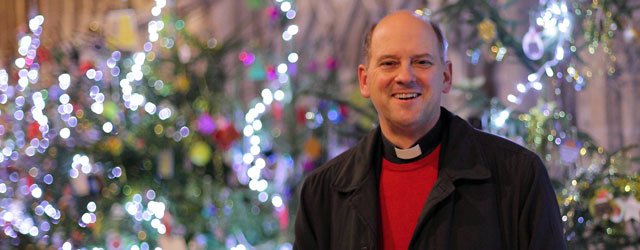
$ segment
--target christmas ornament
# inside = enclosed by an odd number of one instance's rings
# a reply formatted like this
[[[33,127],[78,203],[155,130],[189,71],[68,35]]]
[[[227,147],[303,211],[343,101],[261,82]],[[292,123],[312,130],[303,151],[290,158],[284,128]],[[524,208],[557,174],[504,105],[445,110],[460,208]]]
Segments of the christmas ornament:
[[[622,211],[621,213],[623,221],[628,222],[635,220],[636,222],[640,222],[640,202],[632,195],[628,195],[630,196],[620,198],[616,198],[615,200],[617,204],[621,209]]]
[[[117,104],[111,101],[106,101],[103,105],[103,110],[102,115],[110,121],[114,123],[117,119],[119,111]]]
[[[81,62],[78,69],[80,74],[84,76],[89,69],[94,69],[95,67],[94,63],[90,61],[85,61]]]
[[[337,58],[332,57],[328,57],[325,63],[326,67],[329,71],[334,71],[338,67],[338,63],[336,59]]]
[[[623,34],[623,38],[626,43],[630,43],[635,39],[638,37],[638,31],[634,29],[633,25],[631,24],[627,24],[624,29]]]
[[[620,208],[612,200],[613,196],[607,189],[601,188],[594,193],[597,195],[590,200],[589,205],[589,211],[594,218],[605,219],[610,219],[612,215],[616,214],[620,212]]]
[[[286,231],[289,226],[289,211],[286,205],[282,205],[282,206],[276,209],[276,216],[278,220],[279,227],[281,231]]]
[[[296,121],[298,125],[303,125],[306,123],[306,119],[307,107],[303,105],[298,105],[300,106],[295,107]]]
[[[212,117],[207,113],[203,113],[198,117],[197,122],[197,131],[202,134],[205,135],[209,135],[213,133],[216,129],[216,125]]]
[[[576,140],[570,139],[568,139],[563,141],[559,148],[559,152],[561,160],[566,164],[571,164],[575,163],[579,155],[579,151],[581,147],[581,143],[574,141]]]
[[[177,91],[183,94],[187,93],[189,91],[190,87],[190,83],[188,78],[186,74],[185,73],[181,73],[176,77],[175,81],[174,86]]]
[[[168,179],[172,178],[174,175],[174,154],[173,150],[169,149],[163,149],[158,153],[157,160],[158,164],[157,173],[161,178]]]
[[[77,173],[77,177],[73,177],[70,179],[71,185],[73,189],[75,195],[79,197],[83,197],[89,195],[90,189],[89,185],[89,180],[88,175],[83,172],[79,170],[75,170],[79,173]]]
[[[319,158],[321,154],[322,148],[322,146],[319,140],[314,137],[311,137],[305,142],[304,147],[304,152],[308,155],[311,160],[315,160]]]
[[[182,44],[179,46],[178,53],[179,61],[184,64],[186,64],[190,61],[192,57],[191,48],[188,44]]]
[[[255,61],[252,63],[250,65],[247,73],[248,75],[249,80],[256,81],[260,81],[265,80],[267,76],[267,72],[265,70],[265,66],[261,57],[256,57]]]
[[[275,121],[280,122],[278,121],[282,121],[283,113],[283,106],[281,102],[273,102],[271,105],[271,113]]]
[[[274,22],[278,20],[279,18],[279,11],[277,7],[275,6],[270,6],[265,9],[265,13],[272,22]]]
[[[209,145],[208,144],[201,141],[195,142],[189,151],[189,155],[191,162],[195,164],[195,165],[202,166],[206,165],[210,160],[211,159],[212,151]]]
[[[41,138],[41,134],[40,129],[39,131],[40,125],[39,126],[38,122],[31,122],[28,126],[27,134],[27,138],[30,142],[31,139],[37,138]]]
[[[121,9],[108,12],[105,18],[104,33],[107,39],[107,44],[114,46],[118,49],[129,51],[136,51],[139,47],[138,37],[136,34],[140,33],[137,28],[136,11],[133,9]],[[149,29],[157,27],[154,25],[149,27]]]
[[[478,24],[477,27],[478,32],[481,39],[486,43],[488,43],[492,41],[496,36],[496,28],[495,23],[491,20],[486,18]]]
[[[264,5],[264,1],[260,0],[245,0],[247,6],[252,10],[257,10],[261,9]]]
[[[107,139],[106,139],[104,143],[107,150],[110,154],[114,156],[118,156],[122,154],[123,148],[123,144],[119,137],[113,136],[112,136]]]
[[[236,139],[240,138],[241,135],[232,124],[228,122],[224,122],[220,127],[213,135],[213,137],[215,141],[220,148],[225,151],[229,150],[229,149],[231,145]]]
[[[267,80],[271,81],[277,79],[277,75],[276,70],[274,66],[267,66],[266,68],[267,76]]]
[[[255,62],[256,58],[256,56],[252,53],[247,51],[243,51],[239,53],[238,58],[245,66],[249,66],[253,64]]]
[[[107,241],[107,249],[110,250],[118,250],[122,249],[122,237],[117,232],[111,231],[107,234],[106,243]]]
[[[540,32],[538,32],[534,26],[530,26],[526,34],[524,35],[522,44],[524,53],[529,59],[533,60],[537,60],[541,59],[544,54],[544,45],[541,36]]]

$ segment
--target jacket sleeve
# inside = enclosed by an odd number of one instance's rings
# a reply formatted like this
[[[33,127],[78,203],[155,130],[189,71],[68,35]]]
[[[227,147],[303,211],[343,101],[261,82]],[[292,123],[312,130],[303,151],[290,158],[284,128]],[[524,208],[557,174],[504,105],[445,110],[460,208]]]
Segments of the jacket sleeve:
[[[305,250],[309,250],[320,249],[318,238],[314,229],[317,224],[314,225],[314,220],[316,219],[317,215],[314,218],[312,210],[318,207],[313,205],[313,193],[308,186],[309,186],[309,177],[303,182],[299,198],[299,202],[295,222],[295,237],[293,247],[294,250],[302,249]]]
[[[551,183],[546,169],[540,158],[536,156],[530,162],[530,166],[528,166],[530,171],[529,181],[523,183],[530,183],[530,187],[522,208],[520,214],[518,238],[519,245],[519,249],[566,249],[566,242],[564,239],[563,226],[561,219],[560,212],[555,193]]]

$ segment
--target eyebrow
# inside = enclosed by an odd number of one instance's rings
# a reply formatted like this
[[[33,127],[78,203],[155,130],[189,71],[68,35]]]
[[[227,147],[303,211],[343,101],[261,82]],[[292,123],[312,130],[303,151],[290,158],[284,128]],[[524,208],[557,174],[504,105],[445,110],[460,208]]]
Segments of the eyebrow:
[[[383,55],[379,56],[376,60],[376,62],[379,62],[386,59],[398,59],[398,57],[399,56],[387,54],[389,55]],[[429,59],[434,60],[435,56],[434,56],[430,53],[422,53],[424,54],[419,54],[412,56],[412,60],[414,58],[421,58],[426,57]]]

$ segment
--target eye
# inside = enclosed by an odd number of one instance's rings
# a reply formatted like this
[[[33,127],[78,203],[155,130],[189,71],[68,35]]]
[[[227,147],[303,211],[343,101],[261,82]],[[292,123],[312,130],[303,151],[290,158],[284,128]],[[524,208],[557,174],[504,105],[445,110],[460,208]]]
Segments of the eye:
[[[397,62],[392,60],[387,60],[380,62],[380,64],[379,65],[383,67],[389,67],[393,66],[397,64]]]
[[[434,64],[430,61],[425,59],[420,59],[422,60],[418,60],[414,61],[414,64],[421,66],[423,66],[427,67],[432,65]]]

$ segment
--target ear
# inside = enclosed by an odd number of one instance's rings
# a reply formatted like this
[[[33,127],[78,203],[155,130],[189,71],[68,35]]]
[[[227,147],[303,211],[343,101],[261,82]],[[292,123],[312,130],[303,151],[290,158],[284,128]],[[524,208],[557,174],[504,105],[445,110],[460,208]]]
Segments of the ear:
[[[358,67],[358,78],[360,91],[361,95],[365,98],[369,98],[370,96],[369,87],[367,83],[367,71],[366,66],[362,65],[361,63]]]
[[[451,61],[446,61],[444,66],[443,77],[443,83],[444,85],[442,89],[442,93],[447,93],[451,90],[452,84],[452,65]]]

